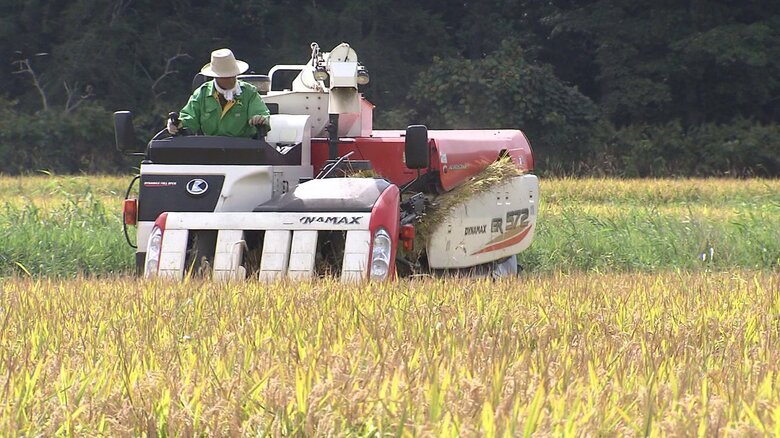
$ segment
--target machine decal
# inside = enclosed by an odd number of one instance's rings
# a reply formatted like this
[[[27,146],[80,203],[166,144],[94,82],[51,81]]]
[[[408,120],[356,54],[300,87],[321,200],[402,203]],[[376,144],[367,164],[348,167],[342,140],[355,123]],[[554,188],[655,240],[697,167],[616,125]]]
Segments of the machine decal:
[[[354,216],[350,218],[345,216],[341,217],[336,216],[324,217],[314,217],[304,216],[299,219],[300,223],[306,225],[314,223],[324,223],[338,225],[342,225],[346,224],[351,225],[359,225],[362,217],[358,216]]]
[[[500,218],[494,218],[492,219],[491,228],[491,233],[503,233],[503,218],[498,217]]]
[[[162,212],[214,212],[224,185],[225,175],[171,174],[165,175],[153,174],[142,174],[139,194],[138,221],[154,221]],[[195,194],[186,190],[196,180],[204,180],[208,189]],[[199,188],[205,185],[200,183]]]
[[[528,207],[524,209],[509,211],[506,216],[506,232],[519,228],[524,228],[528,225],[529,211]]]
[[[505,248],[519,243],[527,236],[531,229],[530,224],[524,229],[518,229],[502,234],[501,238],[509,236],[511,237],[493,244],[498,238],[490,242],[487,246],[472,254],[473,255],[481,254]]]
[[[501,228],[503,222],[503,218],[493,218],[490,232],[501,232],[501,234],[487,243],[487,245],[480,250],[471,255],[481,254],[514,245],[520,242],[530,233],[531,226],[528,221],[530,210],[527,208],[507,212],[506,217],[506,229],[502,232]]]
[[[209,189],[208,183],[204,180],[200,178],[196,178],[191,180],[186,184],[186,188],[187,192],[191,194],[196,196],[203,195]]]
[[[487,230],[487,225],[481,225],[477,226],[471,226],[465,227],[465,233],[463,233],[467,236],[470,235],[485,234]]]
[[[178,182],[174,181],[145,181],[143,184],[144,187],[149,187],[153,188],[158,187],[163,187],[176,186]]]

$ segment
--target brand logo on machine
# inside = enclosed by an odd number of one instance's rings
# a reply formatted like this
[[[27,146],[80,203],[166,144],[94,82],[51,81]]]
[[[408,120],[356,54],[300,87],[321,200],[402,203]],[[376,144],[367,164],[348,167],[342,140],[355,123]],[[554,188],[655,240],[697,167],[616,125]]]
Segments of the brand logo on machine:
[[[190,180],[187,184],[186,187],[187,192],[191,194],[196,196],[204,194],[208,189],[208,184],[205,180],[198,178]]]
[[[306,225],[316,223],[320,223],[336,225],[359,225],[362,217],[358,216],[349,217],[343,216],[332,216],[328,217],[322,216],[316,217],[304,216],[299,219],[300,223]]]
[[[525,208],[506,212],[506,227],[502,229],[504,222],[504,217],[493,218],[491,224],[491,234],[500,233],[498,236],[492,239],[481,249],[471,255],[481,254],[508,248],[523,241],[531,231],[532,227],[529,218],[533,210],[529,208]]]
[[[486,232],[487,225],[481,225],[477,226],[471,226],[465,227],[465,235],[470,235],[485,234]]]

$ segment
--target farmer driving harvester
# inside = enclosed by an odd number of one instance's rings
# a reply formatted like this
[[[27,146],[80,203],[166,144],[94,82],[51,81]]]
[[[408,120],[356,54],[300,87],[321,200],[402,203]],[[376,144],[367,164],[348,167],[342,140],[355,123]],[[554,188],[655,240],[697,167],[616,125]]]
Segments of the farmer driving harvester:
[[[254,85],[235,78],[240,74],[246,71],[249,67],[247,63],[236,59],[230,49],[219,49],[211,52],[211,62],[202,67],[201,74],[215,79],[204,83],[194,91],[186,105],[182,109],[177,121],[174,116],[168,119],[167,129],[170,134],[175,135],[179,133],[180,128],[185,128],[191,133],[215,136],[252,137],[256,135],[259,127],[266,126],[265,132],[270,130],[269,118],[270,112]]]
[[[192,272],[221,280],[257,279],[267,281],[335,276],[343,281],[384,280],[421,273],[506,276],[517,272],[517,254],[529,247],[535,235],[539,190],[531,147],[523,132],[518,129],[429,131],[425,125],[410,125],[404,130],[373,129],[373,106],[358,89],[368,83],[368,74],[353,48],[343,42],[329,52],[320,52],[318,43],[311,43],[311,57],[302,64],[276,64],[266,75],[238,76],[248,68],[225,49],[212,52],[212,62],[201,71],[216,79],[200,86],[182,111],[182,126],[211,135],[171,136],[163,129],[140,150],[133,128],[131,111],[116,111],[114,121],[118,149],[141,156],[138,199],[126,198],[123,209],[124,225],[136,225],[136,267],[145,276],[185,280]],[[269,118],[275,130],[261,139],[246,138],[266,126],[267,102],[275,111]],[[371,171],[369,175],[348,174],[340,169]],[[242,83],[238,78],[258,84],[258,88]],[[173,123],[173,133],[182,129]],[[290,83],[289,72],[297,74]]]

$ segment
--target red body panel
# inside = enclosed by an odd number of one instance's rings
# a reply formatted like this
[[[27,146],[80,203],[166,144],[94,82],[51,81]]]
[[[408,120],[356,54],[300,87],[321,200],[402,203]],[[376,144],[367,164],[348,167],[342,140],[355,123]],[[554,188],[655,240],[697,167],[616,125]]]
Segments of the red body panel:
[[[154,223],[155,224],[153,225],[159,227],[164,233],[166,225],[167,221],[167,216],[168,212],[162,212],[157,218]]]
[[[429,146],[431,150],[430,169],[439,173],[439,183],[443,190],[448,191],[481,171],[497,159],[503,153],[509,156],[518,168],[524,171],[531,171],[534,167],[532,150],[524,134],[518,130],[449,130],[445,131],[429,131]],[[373,168],[379,175],[400,186],[414,179],[417,172],[406,167],[403,160],[404,152],[404,131],[374,131],[373,136],[350,139],[341,139],[338,148],[339,156],[354,150],[350,159],[371,161]],[[315,176],[328,160],[328,144],[326,139],[313,139],[311,155]]]
[[[389,181],[400,186],[414,179],[418,175],[416,171],[406,167],[403,160],[404,148],[404,138],[399,135],[404,132],[398,131],[399,134],[393,137],[361,137],[353,139],[341,139],[337,149],[340,156],[351,151],[355,152],[349,159],[356,160],[367,160],[371,162],[374,169],[377,173]],[[318,174],[328,158],[328,143],[326,139],[312,139],[311,148],[311,157],[314,175]]]
[[[428,136],[434,141],[431,157],[431,167],[440,171],[440,179],[441,187],[447,192],[483,170],[498,159],[501,154],[507,154],[520,170],[529,171],[533,169],[533,157],[529,143],[521,131],[517,130],[456,130],[452,131],[431,131]]]
[[[400,221],[400,191],[397,186],[391,185],[382,193],[375,203],[371,213],[369,227],[371,234],[371,244],[369,248],[369,260],[371,263],[371,255],[373,251],[373,237],[378,228],[382,227],[386,229],[390,237],[392,244],[389,262],[388,279],[394,278],[395,274],[395,260],[398,244]],[[371,268],[369,263],[369,276]]]

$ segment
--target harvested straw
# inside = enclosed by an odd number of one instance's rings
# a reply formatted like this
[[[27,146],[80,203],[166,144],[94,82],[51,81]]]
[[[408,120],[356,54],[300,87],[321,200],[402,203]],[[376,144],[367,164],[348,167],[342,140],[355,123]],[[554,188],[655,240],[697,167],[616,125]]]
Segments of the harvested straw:
[[[412,259],[418,259],[423,249],[427,247],[430,237],[447,218],[454,208],[491,189],[522,173],[509,157],[503,157],[487,166],[483,171],[472,177],[456,188],[435,198],[426,211],[425,215],[415,224],[416,234]]]

